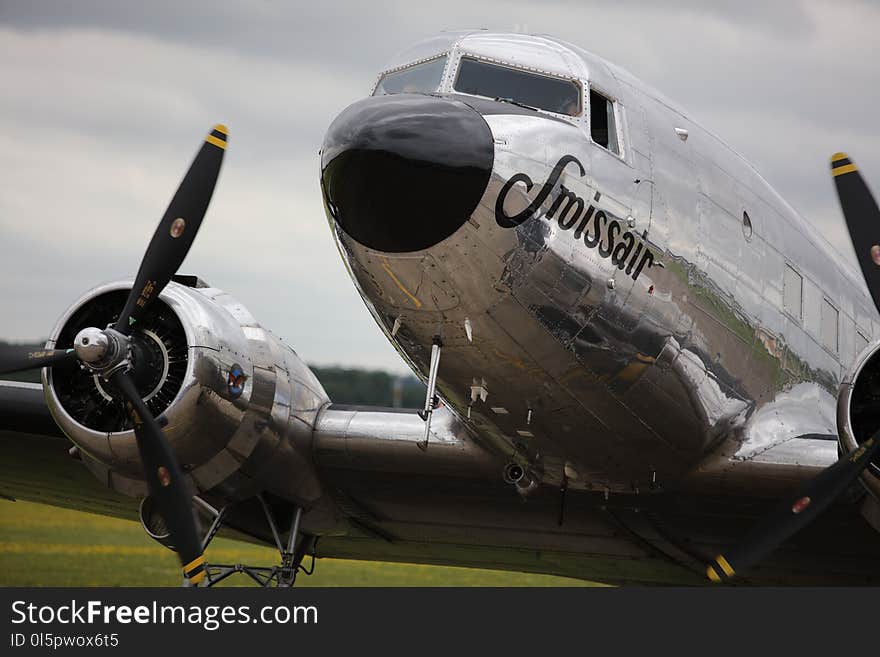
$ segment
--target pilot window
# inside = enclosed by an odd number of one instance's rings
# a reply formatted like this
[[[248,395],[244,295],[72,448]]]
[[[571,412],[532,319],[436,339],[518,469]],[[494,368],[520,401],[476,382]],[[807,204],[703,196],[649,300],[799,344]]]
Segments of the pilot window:
[[[802,319],[802,301],[803,295],[802,290],[803,284],[802,277],[790,266],[786,264],[784,276],[783,302],[784,308],[789,314],[800,320]]]
[[[838,311],[827,299],[823,299],[821,317],[821,339],[824,346],[831,351],[836,353],[838,349],[838,328],[839,316]]]
[[[462,93],[509,101],[529,107],[571,116],[580,115],[580,85],[574,81],[537,74],[491,63],[468,57],[461,57],[458,74],[453,86],[454,90]]]
[[[594,142],[616,154],[620,154],[614,108],[614,102],[592,89],[590,89],[590,124],[591,136]]]
[[[373,94],[373,96],[402,93],[430,93],[438,90],[446,61],[446,55],[396,71],[384,74],[381,78]]]

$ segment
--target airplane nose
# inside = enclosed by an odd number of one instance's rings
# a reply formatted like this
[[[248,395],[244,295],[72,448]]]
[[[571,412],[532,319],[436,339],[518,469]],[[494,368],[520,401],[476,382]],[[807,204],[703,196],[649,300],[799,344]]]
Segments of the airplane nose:
[[[451,99],[415,94],[399,94],[366,98],[351,105],[336,118],[327,131],[321,153],[322,185],[329,214],[350,237],[367,247],[389,253],[411,252],[431,247],[451,235],[468,220],[485,192],[494,162],[494,143],[491,131],[481,115],[465,104]]]

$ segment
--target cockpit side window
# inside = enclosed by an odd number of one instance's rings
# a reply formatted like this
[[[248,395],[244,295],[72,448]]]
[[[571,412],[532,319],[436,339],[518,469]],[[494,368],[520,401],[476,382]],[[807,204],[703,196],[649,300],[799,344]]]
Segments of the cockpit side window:
[[[581,112],[581,86],[572,80],[545,75],[487,62],[474,58],[465,56],[461,58],[457,76],[453,86],[454,90],[462,93],[509,101],[530,107],[570,116],[578,116]]]
[[[591,136],[594,142],[619,156],[620,152],[615,115],[614,102],[591,88],[590,93],[590,126]]]
[[[430,93],[438,90],[446,62],[446,54],[442,56],[382,75],[373,95],[376,96],[381,95],[403,93]]]

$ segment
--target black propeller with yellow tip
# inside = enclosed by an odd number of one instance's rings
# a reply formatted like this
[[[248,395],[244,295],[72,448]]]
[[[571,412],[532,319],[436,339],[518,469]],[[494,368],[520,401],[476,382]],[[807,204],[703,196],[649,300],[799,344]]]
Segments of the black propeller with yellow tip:
[[[197,586],[206,576],[202,542],[197,530],[193,515],[191,497],[188,493],[180,466],[157,421],[153,418],[141,397],[131,376],[127,371],[121,370],[111,375],[110,379],[125,400],[125,408],[131,420],[150,494],[163,518],[168,529],[182,566],[186,582]]]
[[[161,292],[184,260],[197,234],[211,198],[219,172],[227,142],[227,128],[218,124],[208,136],[179,186],[155,232],[144,256],[133,287],[115,326],[115,330],[127,335],[149,305]]]
[[[844,153],[837,153],[832,158],[832,173],[840,202],[860,268],[876,307],[880,310],[880,209],[853,161]]]
[[[876,456],[880,456],[880,430],[854,450],[824,470],[757,524],[739,544],[716,557],[706,570],[709,579],[716,582],[726,581],[759,562],[815,518],[855,481]],[[851,239],[866,283],[876,306],[880,312],[880,209],[852,160],[844,152],[832,155],[831,166],[838,195]]]
[[[88,340],[69,350],[10,349],[0,354],[0,373],[51,366],[64,361],[77,360],[113,384],[112,388],[121,396],[132,425],[150,494],[165,522],[182,565],[186,584],[198,585],[206,576],[202,546],[193,515],[192,502],[179,464],[158,422],[153,418],[138,391],[131,374],[132,365],[129,356],[129,335],[137,329],[137,323],[153,300],[159,296],[186,257],[206,212],[217,181],[227,142],[226,126],[216,125],[208,135],[179,186],[149,244],[140,266],[135,283],[115,325],[104,330],[86,329],[79,334],[93,339],[88,351],[81,348]],[[97,355],[94,351],[95,335],[104,345]]]
[[[717,557],[705,570],[710,580],[717,582],[727,580],[761,561],[785,541],[811,522],[857,479],[862,472],[880,452],[880,431],[852,452],[824,470],[759,522],[739,544]]]

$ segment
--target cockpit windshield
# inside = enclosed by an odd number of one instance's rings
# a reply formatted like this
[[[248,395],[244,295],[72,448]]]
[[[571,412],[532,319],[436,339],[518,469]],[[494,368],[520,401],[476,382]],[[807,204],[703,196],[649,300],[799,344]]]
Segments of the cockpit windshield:
[[[446,61],[446,56],[444,55],[433,59],[398,70],[384,74],[381,78],[373,94],[374,96],[401,93],[430,93],[438,90]]]
[[[580,85],[575,81],[530,72],[496,64],[469,57],[462,57],[454,86],[455,90],[463,93],[510,101],[522,105],[570,116],[580,115],[581,110],[581,96]]]

